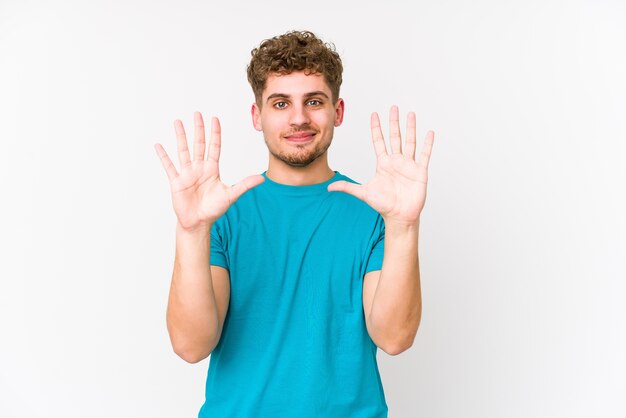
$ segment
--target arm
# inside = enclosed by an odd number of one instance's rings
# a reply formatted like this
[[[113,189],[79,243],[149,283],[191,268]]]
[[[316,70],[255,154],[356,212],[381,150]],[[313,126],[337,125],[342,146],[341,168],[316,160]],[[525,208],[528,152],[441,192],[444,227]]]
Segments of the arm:
[[[396,355],[408,349],[413,343],[421,320],[422,306],[418,252],[418,225],[386,225],[384,256],[382,270],[370,272],[365,275],[363,289],[363,302],[367,328],[371,338],[377,346],[390,355]]]
[[[197,111],[194,116],[195,127],[194,158],[192,162],[183,125],[179,120],[175,121],[178,153],[181,168],[179,173],[161,145],[156,143],[155,148],[170,182],[173,206],[178,220],[176,230],[176,254],[167,310],[167,326],[174,351],[183,359],[193,364],[207,357],[218,343],[230,298],[230,287],[228,271],[223,268],[210,265],[210,232],[212,226],[243,193],[263,182],[264,178],[260,175],[250,176],[232,186],[225,185],[220,179],[218,166],[221,146],[221,127],[217,118],[212,118],[211,135],[206,158],[205,128],[201,114]]]
[[[369,183],[361,185],[341,181],[330,184],[327,190],[346,192],[364,201],[379,213],[385,221],[385,246],[382,270],[365,274],[363,289],[363,305],[368,332],[375,343],[389,354],[397,354],[412,346],[421,318],[422,307],[418,253],[418,238],[420,215],[425,203],[429,161],[435,134],[429,130],[418,159],[416,157],[415,114],[410,112],[407,119],[406,143],[403,151],[399,125],[398,108],[393,106],[390,112],[390,135],[391,155],[387,151],[377,113],[371,114],[372,139],[377,158],[376,175]]]
[[[195,363],[207,357],[213,350],[219,341],[230,298],[230,288],[228,270],[217,266],[210,266],[210,230],[187,231],[177,223],[176,234],[176,254],[167,310],[167,326],[172,346],[176,354],[189,363]]]

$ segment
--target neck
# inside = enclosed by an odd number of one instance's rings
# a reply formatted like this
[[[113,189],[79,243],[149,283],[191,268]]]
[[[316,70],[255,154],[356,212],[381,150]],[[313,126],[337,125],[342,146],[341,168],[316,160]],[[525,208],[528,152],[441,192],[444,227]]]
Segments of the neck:
[[[335,174],[333,170],[329,167],[327,159],[327,153],[324,153],[309,165],[304,167],[294,167],[289,165],[270,154],[269,159],[269,165],[266,174],[269,179],[277,183],[296,186],[309,185],[322,183],[332,178]]]

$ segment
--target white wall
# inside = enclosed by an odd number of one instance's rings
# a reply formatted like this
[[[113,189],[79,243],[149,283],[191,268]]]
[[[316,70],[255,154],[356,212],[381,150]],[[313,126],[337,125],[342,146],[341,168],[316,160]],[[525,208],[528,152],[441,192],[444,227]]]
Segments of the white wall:
[[[173,259],[175,220],[166,177],[152,145],[158,141],[174,156],[173,120],[180,117],[190,130],[194,110],[221,117],[223,132],[222,175],[230,183],[266,169],[266,148],[248,117],[252,96],[244,74],[250,50],[262,40],[290,29],[309,29],[335,43],[344,60],[346,119],[331,148],[331,166],[365,183],[373,174],[375,163],[369,135],[369,112],[378,111],[385,117],[391,103],[416,112],[421,141],[428,128],[437,132],[420,240],[424,313],[414,347],[397,357],[378,354],[391,417],[626,417],[626,304],[626,220],[626,4],[621,1],[394,1],[345,5],[333,1],[270,3],[175,1],[0,1],[0,258],[0,417],[195,417],[202,402],[208,361],[190,366],[172,354],[165,325],[165,310]]]

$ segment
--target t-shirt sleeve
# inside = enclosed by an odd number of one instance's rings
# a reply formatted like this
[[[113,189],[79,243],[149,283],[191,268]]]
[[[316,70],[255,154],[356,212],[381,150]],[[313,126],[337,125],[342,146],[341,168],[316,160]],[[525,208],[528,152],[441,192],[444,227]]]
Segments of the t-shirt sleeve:
[[[371,242],[372,242],[372,248],[367,262],[366,269],[366,273],[382,269],[382,265],[384,252],[384,248],[385,226],[382,218],[379,214],[377,218]]]
[[[219,220],[213,223],[210,234],[210,265],[214,265],[229,269],[227,250],[226,246],[225,233],[222,222]]]

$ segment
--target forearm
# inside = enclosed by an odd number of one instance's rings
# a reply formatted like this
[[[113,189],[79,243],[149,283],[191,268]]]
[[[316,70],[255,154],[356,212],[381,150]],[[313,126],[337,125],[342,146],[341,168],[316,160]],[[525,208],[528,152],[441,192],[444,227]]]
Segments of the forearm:
[[[167,310],[167,326],[174,351],[185,360],[191,362],[196,362],[208,356],[215,346],[219,337],[219,325],[216,302],[212,281],[210,267],[210,227],[192,232],[186,231],[177,223],[176,232],[176,253]]]
[[[405,350],[412,345],[421,319],[422,306],[418,251],[419,222],[412,225],[399,225],[386,222],[385,245],[383,264],[369,315],[370,315],[371,332],[375,341],[380,341],[392,352],[398,353]]]

